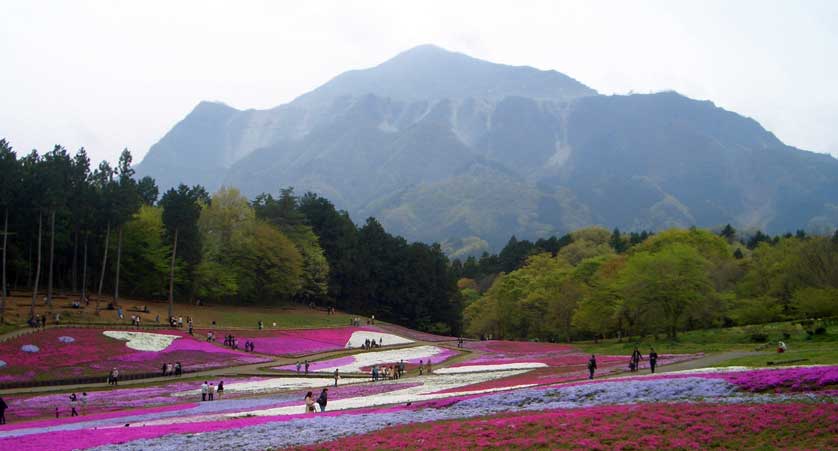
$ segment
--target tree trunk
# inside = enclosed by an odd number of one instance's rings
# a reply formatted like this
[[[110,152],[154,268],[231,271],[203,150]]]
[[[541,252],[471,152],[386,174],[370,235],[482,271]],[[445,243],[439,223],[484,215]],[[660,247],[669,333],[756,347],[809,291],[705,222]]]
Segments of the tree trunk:
[[[6,207],[4,214],[3,244],[2,249],[2,285],[0,285],[0,325],[4,323],[4,318],[6,299],[7,282],[6,275],[6,264],[8,228],[8,207]]]
[[[88,244],[88,236],[86,232],[84,241],[83,260],[82,277],[81,296],[82,300],[86,300],[86,293],[87,271],[87,266]]]
[[[30,308],[30,318],[33,318],[35,314],[35,307],[37,299],[38,291],[38,287],[40,274],[41,258],[41,249],[42,227],[42,216],[39,210],[39,225],[37,243],[37,255],[35,275],[33,289],[32,298],[32,302]]]
[[[97,296],[96,303],[96,311],[98,315],[99,309],[99,301],[102,295],[104,279],[106,269],[108,253],[109,246],[110,224],[108,221],[104,246],[103,260],[101,270]]]
[[[176,227],[173,242],[172,255],[170,269],[169,299],[168,316],[170,319],[173,315],[173,303],[174,275],[176,256],[177,245],[178,237],[178,230]]]
[[[122,234],[123,227],[121,226],[117,230],[118,240],[116,266],[115,276],[114,295],[113,299],[114,301],[114,305],[118,305],[119,291],[120,265],[121,256]]]
[[[78,246],[79,236],[79,232],[77,228],[74,232],[74,241],[72,262],[71,271],[71,287],[73,293],[77,293],[77,287],[78,289],[77,280],[78,275],[77,260]]]
[[[48,277],[47,304],[51,310],[52,306],[53,284],[54,248],[55,222],[56,211],[54,208],[51,213],[51,229],[50,236],[51,240],[50,247],[50,255]]]

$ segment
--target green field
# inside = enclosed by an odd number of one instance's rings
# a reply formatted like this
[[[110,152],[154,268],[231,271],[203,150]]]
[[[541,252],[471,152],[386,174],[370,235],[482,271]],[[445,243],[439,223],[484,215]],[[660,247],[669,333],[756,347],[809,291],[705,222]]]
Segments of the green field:
[[[769,362],[782,362],[792,360],[807,359],[798,364],[838,364],[838,325],[827,326],[825,333],[810,336],[799,322],[780,322],[767,324],[693,331],[681,333],[676,342],[662,337],[655,338],[650,336],[619,341],[615,339],[602,340],[598,343],[588,342],[575,342],[576,346],[588,353],[614,355],[629,355],[636,345],[645,354],[653,346],[659,354],[690,353],[713,353],[733,351],[759,352],[759,354],[736,358],[716,364],[716,366],[742,365],[747,366],[767,366]],[[776,352],[777,343],[782,340],[788,347],[788,352],[781,354]]]

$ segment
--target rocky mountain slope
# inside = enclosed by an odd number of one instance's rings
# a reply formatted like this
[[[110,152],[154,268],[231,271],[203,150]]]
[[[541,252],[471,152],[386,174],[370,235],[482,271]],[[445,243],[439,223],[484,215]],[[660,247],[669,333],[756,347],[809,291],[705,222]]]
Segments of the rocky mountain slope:
[[[779,232],[801,228],[827,230],[838,224],[838,159],[789,147],[751,119],[672,92],[645,95],[605,96],[558,72],[494,64],[428,45],[407,51],[374,68],[345,72],[317,89],[275,109],[241,111],[216,103],[201,103],[153,147],[137,169],[139,175],[153,175],[164,189],[177,183],[202,184],[212,191],[223,184],[237,186],[250,196],[292,185],[298,192],[315,191],[348,210],[356,221],[375,215],[390,230],[416,240],[446,242],[451,252],[498,248],[514,233],[520,238],[535,238],[595,223],[626,230],[725,225]]]

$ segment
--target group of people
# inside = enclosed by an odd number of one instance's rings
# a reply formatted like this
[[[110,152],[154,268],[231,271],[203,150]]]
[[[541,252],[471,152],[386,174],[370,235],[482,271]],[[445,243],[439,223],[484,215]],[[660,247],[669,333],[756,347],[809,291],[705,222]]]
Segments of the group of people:
[[[162,376],[182,376],[182,366],[180,362],[173,363],[175,364],[169,363],[164,363],[161,368]]]
[[[231,334],[225,336],[223,344],[228,347],[235,350],[239,349],[239,342],[237,338]],[[245,344],[245,350],[251,350],[252,343],[248,341]]]
[[[310,367],[310,362],[306,359],[303,364],[299,361],[296,362],[296,371],[299,375],[300,372],[302,367],[304,366],[305,375],[308,375]]]
[[[399,362],[388,366],[386,365],[381,366],[373,365],[371,369],[371,378],[373,381],[384,380],[392,380],[399,379],[404,375],[406,366],[404,361],[402,360]]]
[[[427,359],[429,360],[425,364],[421,358],[418,366],[419,374],[420,376],[426,373],[429,375],[432,374],[432,364],[431,359]]]
[[[631,355],[629,366],[630,372],[635,372],[639,371],[640,367],[640,361],[643,360],[643,356],[637,347],[635,347]],[[648,356],[651,373],[655,373],[655,369],[657,364],[658,355],[654,349],[655,348],[651,348]]]
[[[131,315],[131,321],[132,327],[134,327],[139,328],[141,324],[141,317],[138,315]]]
[[[29,319],[28,323],[30,327],[34,328],[38,328],[45,329],[47,321],[46,315],[35,315]]]
[[[311,413],[316,412],[315,404],[319,405],[320,408],[320,412],[325,412],[328,400],[328,388],[323,388],[318,398],[315,400],[311,391],[307,392],[304,400],[305,404],[305,413]]]
[[[377,342],[373,339],[371,339],[367,338],[362,346],[363,350],[369,350],[375,348],[379,348],[384,345],[383,344],[383,339],[384,338],[380,337],[378,342]],[[351,347],[351,344],[349,344],[348,347]]]
[[[217,395],[219,400],[221,399],[224,391],[224,385],[223,381],[220,381],[217,386],[207,381],[203,381],[205,382],[201,385],[201,393],[202,401],[214,401]]]

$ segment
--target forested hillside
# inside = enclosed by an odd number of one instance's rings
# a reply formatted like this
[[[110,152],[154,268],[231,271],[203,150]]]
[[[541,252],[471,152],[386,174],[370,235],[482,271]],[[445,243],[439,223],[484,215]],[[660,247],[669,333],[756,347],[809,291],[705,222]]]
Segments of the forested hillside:
[[[336,307],[425,330],[458,334],[462,316],[455,276],[440,246],[409,242],[390,234],[372,217],[358,228],[346,212],[337,210],[329,200],[311,193],[299,197],[290,189],[249,200],[233,187],[223,187],[211,195],[203,187],[180,185],[160,194],[154,178],[135,179],[130,151],[123,151],[115,168],[105,161],[92,168],[84,148],[72,155],[60,145],[42,155],[35,151],[19,157],[8,142],[0,139],[0,205],[3,217],[3,285],[11,290],[32,292],[32,310],[45,294],[47,304],[57,303],[56,296],[88,299],[118,302],[121,297],[169,300],[172,307],[181,302],[221,303],[230,305],[302,303]],[[7,291],[3,289],[0,313],[2,317]]]
[[[772,237],[760,232],[742,236],[729,225],[715,232],[698,229],[672,229],[654,234],[645,232],[626,234],[595,227],[579,230],[559,238],[542,239],[534,243],[513,238],[499,254],[453,261],[454,270],[462,277],[459,283],[466,304],[465,311],[466,330],[470,335],[514,339],[564,340],[660,334],[675,339],[680,331],[714,327],[755,324],[790,319],[808,319],[838,316],[838,230],[831,236],[809,236],[800,229],[796,234]]]

